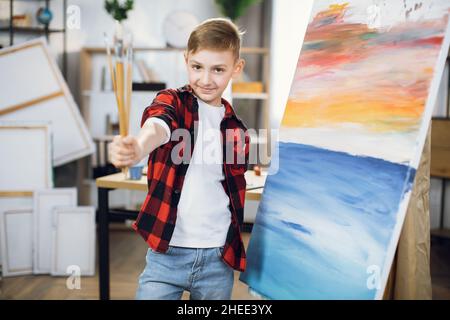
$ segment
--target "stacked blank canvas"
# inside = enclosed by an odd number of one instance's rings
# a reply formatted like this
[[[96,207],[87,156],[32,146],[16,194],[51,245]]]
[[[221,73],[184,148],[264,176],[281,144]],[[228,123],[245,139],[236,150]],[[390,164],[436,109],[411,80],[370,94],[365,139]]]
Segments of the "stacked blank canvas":
[[[94,147],[92,139],[66,83],[43,37],[0,50],[0,86],[2,90],[0,97],[0,120],[45,121],[51,124],[54,133],[52,159],[55,166],[61,165],[93,153]]]
[[[58,166],[91,154],[95,150],[92,139],[66,83],[51,54],[44,38],[26,42],[0,50],[0,86],[2,90],[0,97],[0,149],[2,153],[0,160],[0,259],[4,276],[9,276],[35,273],[39,274],[52,272],[52,261],[56,263],[55,275],[64,267],[66,260],[73,264],[83,264],[82,273],[93,274],[94,240],[94,209],[77,207],[77,196],[76,189],[53,189],[53,167]],[[54,207],[65,206],[77,214],[70,215],[54,213]],[[69,216],[74,229],[67,230],[65,222]],[[69,260],[62,252],[74,258]],[[56,233],[57,242],[53,242],[53,237]],[[62,223],[54,224],[54,220]]]
[[[61,188],[59,189],[47,189],[39,190],[34,193],[34,214],[33,218],[34,222],[34,242],[35,246],[34,255],[34,265],[33,270],[35,274],[50,273],[52,256],[52,234],[54,225],[53,222],[53,210],[55,206],[75,206],[77,202],[77,193],[75,188]]]
[[[22,207],[24,208],[8,209],[1,212],[0,218],[0,232],[2,236],[1,242],[2,250],[2,259],[3,263],[2,268],[3,276],[11,276],[28,274],[32,273],[32,252],[33,248],[32,235],[32,213],[33,211],[31,207]]]
[[[3,276],[14,276],[34,273],[38,274],[49,273],[61,275],[64,265],[82,264],[81,275],[92,275],[94,270],[95,244],[93,240],[95,236],[95,210],[90,207],[77,207],[77,193],[75,188],[54,189],[52,175],[52,139],[51,126],[46,122],[0,121],[0,147],[2,154],[0,165],[0,262]],[[73,212],[82,214],[70,216],[73,226],[71,233],[66,230],[62,232],[59,228],[63,228],[66,224],[54,224],[54,221],[59,221],[54,212],[54,208],[60,206],[68,207]],[[52,260],[59,268],[52,269]],[[57,242],[53,242],[53,234],[57,235]],[[87,220],[85,212],[90,213]],[[67,259],[67,254],[74,259]]]
[[[3,197],[0,203],[0,220],[1,250],[3,274],[5,277],[29,274],[48,274],[66,276],[71,273],[71,269],[75,268],[83,276],[94,275],[95,271],[95,208],[76,206],[77,193],[75,188],[62,188],[58,189],[41,189],[34,192],[32,206],[19,206],[17,202],[8,204]]]
[[[53,187],[52,176],[52,159],[51,128],[47,122],[0,121],[0,148],[2,155],[0,162],[0,251],[3,276],[31,273],[32,249],[32,237],[33,233],[32,226],[32,197],[34,189],[49,188]]]
[[[51,275],[66,275],[73,270],[78,270],[80,275],[94,275],[95,271],[95,207],[79,207],[61,206],[53,208],[53,216],[51,270]]]

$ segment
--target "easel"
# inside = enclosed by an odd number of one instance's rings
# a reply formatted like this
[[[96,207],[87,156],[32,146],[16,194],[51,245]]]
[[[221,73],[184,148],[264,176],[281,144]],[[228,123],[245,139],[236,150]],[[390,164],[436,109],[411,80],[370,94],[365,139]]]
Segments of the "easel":
[[[396,253],[383,297],[384,300],[395,299],[405,300],[406,299],[432,299],[431,285],[430,264],[430,232],[429,203],[431,148],[431,123],[416,174],[414,185],[402,230],[399,240]],[[422,250],[416,250],[419,245]]]

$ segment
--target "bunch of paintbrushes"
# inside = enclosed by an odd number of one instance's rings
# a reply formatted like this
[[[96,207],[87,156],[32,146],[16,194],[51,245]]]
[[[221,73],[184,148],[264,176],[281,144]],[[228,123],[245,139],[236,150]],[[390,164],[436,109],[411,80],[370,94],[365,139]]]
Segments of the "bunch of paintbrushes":
[[[104,37],[107,53],[108,65],[110,73],[117,104],[119,116],[119,127],[120,135],[123,137],[127,136],[129,131],[129,118],[131,105],[132,83],[132,73],[133,55],[132,40],[130,35],[128,39],[124,39],[122,33],[115,34],[113,40],[114,55],[112,55],[109,40],[106,33],[104,33]],[[123,168],[122,172],[127,175],[128,168]]]

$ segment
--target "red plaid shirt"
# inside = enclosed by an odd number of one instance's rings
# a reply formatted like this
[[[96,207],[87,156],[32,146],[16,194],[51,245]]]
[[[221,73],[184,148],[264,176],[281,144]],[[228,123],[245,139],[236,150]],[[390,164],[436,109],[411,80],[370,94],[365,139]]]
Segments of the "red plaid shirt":
[[[177,215],[177,208],[185,176],[189,163],[179,161],[183,156],[185,149],[189,144],[183,141],[171,141],[157,148],[149,154],[147,175],[148,183],[148,193],[133,227],[145,240],[152,249],[161,252],[166,252],[175,227]],[[225,113],[221,125],[223,152],[223,172],[225,178],[222,182],[223,187],[230,200],[228,207],[231,213],[231,223],[229,227],[223,252],[222,258],[228,265],[237,270],[244,271],[246,264],[245,249],[241,238],[240,227],[243,222],[243,212],[245,199],[246,183],[244,174],[248,166],[250,138],[246,127],[236,115],[232,107],[226,100],[222,99],[225,109]],[[194,138],[194,126],[198,121],[198,104],[191,87],[187,85],[178,89],[171,89],[160,91],[150,106],[145,109],[141,122],[141,128],[148,117],[156,117],[166,122],[172,132],[177,129],[188,129],[190,134],[190,151],[189,160],[193,153],[196,136]],[[180,142],[179,149],[177,161],[171,158],[172,149]],[[226,161],[226,149],[233,150],[233,161]],[[237,157],[245,158],[245,163],[238,164]],[[229,134],[231,128],[234,134]]]

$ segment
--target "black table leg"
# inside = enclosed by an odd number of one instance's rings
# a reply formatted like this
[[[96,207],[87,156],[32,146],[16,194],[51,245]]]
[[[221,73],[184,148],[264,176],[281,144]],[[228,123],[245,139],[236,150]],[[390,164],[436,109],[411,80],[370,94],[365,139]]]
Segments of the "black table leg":
[[[110,296],[110,287],[109,264],[109,204],[108,193],[110,189],[104,188],[98,188],[98,203],[99,209],[98,213],[99,215],[98,219],[99,223],[99,280],[100,300],[109,300]]]
[[[445,207],[446,189],[446,178],[442,178],[442,189],[441,200],[440,224],[440,229],[444,229],[444,225]]]

